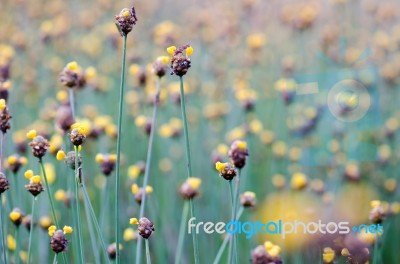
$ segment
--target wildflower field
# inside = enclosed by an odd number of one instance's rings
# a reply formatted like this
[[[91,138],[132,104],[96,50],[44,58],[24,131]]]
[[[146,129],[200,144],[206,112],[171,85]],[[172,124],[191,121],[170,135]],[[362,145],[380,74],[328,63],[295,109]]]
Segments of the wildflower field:
[[[396,0],[244,0],[194,1],[170,0],[124,1],[0,0],[0,263],[193,263],[316,264],[321,263],[400,264],[400,190],[399,186],[400,154],[400,112],[398,108],[400,76],[400,3]]]

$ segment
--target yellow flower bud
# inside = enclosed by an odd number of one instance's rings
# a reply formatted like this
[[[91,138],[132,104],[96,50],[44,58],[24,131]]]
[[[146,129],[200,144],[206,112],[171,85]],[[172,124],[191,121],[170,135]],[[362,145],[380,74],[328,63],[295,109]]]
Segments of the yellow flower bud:
[[[0,111],[4,110],[6,107],[6,101],[4,99],[0,99]]]
[[[136,218],[131,218],[130,220],[130,224],[133,225],[135,225],[139,223],[138,219]]]
[[[192,46],[190,46],[186,48],[186,56],[191,56],[193,54],[194,50]]]
[[[100,153],[98,153],[95,158],[95,160],[97,163],[101,163],[104,162],[104,156]]]
[[[27,170],[24,174],[25,178],[30,179],[32,178],[34,174],[32,170]]]
[[[21,213],[16,211],[12,211],[9,215],[10,219],[14,222],[18,220],[19,218],[20,220],[21,214]]]
[[[48,229],[48,234],[49,236],[53,236],[56,230],[57,229],[55,225],[51,225]]]
[[[225,164],[220,162],[216,162],[215,166],[216,170],[220,172],[224,170],[226,168]]]
[[[30,130],[26,135],[27,138],[32,140],[33,139],[37,136],[37,134],[36,130]]]
[[[16,242],[13,236],[11,235],[7,235],[7,242],[8,248],[10,251],[14,251],[16,247]]]
[[[171,55],[173,55],[176,49],[176,46],[171,46],[167,48],[167,53]]]
[[[38,175],[34,176],[31,178],[32,183],[37,184],[41,183],[40,182],[40,176]]]
[[[296,173],[292,176],[291,185],[293,189],[300,189],[304,188],[307,184],[307,176],[302,173]]]
[[[132,193],[135,194],[138,192],[139,188],[137,184],[132,184],[131,189]]]
[[[26,157],[20,157],[19,161],[22,165],[26,165],[28,161]]]
[[[325,249],[324,247],[323,260],[326,263],[332,263],[335,257],[335,252],[330,247],[326,247]]]
[[[59,150],[56,155],[56,159],[59,161],[64,160],[66,157],[66,155],[64,151],[63,150]]]
[[[73,61],[67,64],[67,68],[72,71],[77,71],[79,68],[79,66],[77,62],[75,61]]]
[[[117,159],[117,155],[115,154],[110,154],[109,156],[109,160],[115,162]]]
[[[61,190],[57,190],[54,195],[55,199],[55,200],[60,201],[64,201],[66,197],[66,192],[64,190],[60,189]]]
[[[237,147],[240,149],[246,149],[247,147],[247,143],[244,141],[238,141],[237,143]]]
[[[8,165],[12,165],[16,163],[17,162],[17,158],[14,156],[9,156],[7,159],[7,161]]]
[[[164,64],[168,64],[170,60],[168,56],[161,56],[157,58],[157,61],[159,61]]]
[[[187,179],[187,183],[191,186],[192,189],[197,190],[200,186],[202,182],[203,181],[199,178],[193,177],[189,177],[191,178]]]
[[[133,240],[137,238],[137,234],[132,228],[128,228],[124,230],[123,237],[124,241],[129,241]]]
[[[153,187],[149,186],[146,186],[146,193],[148,194],[153,192]]]
[[[64,226],[63,228],[64,234],[71,234],[73,232],[73,228],[69,226]]]

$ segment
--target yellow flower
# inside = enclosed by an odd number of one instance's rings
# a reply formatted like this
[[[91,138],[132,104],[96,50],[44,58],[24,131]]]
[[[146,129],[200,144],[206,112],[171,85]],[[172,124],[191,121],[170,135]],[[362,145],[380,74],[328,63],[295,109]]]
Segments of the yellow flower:
[[[95,160],[97,163],[101,163],[104,162],[104,156],[100,153],[98,153],[95,158]]]
[[[64,201],[66,197],[67,194],[66,193],[64,190],[60,189],[61,190],[57,190],[54,195],[55,199],[58,201]]]
[[[82,134],[87,136],[89,134],[90,130],[90,123],[87,121],[81,121],[83,122],[78,122],[72,125],[71,124],[71,129],[77,129],[78,133]]]
[[[55,153],[57,151],[61,148],[63,141],[62,137],[58,134],[54,134],[56,135],[53,135],[49,143],[50,145],[49,150],[51,153]]]
[[[266,251],[271,250],[274,245],[271,241],[267,241],[264,243],[264,247]]]
[[[34,174],[32,170],[27,170],[24,174],[25,178],[30,179],[32,178]]]
[[[176,46],[171,46],[167,48],[167,53],[171,55],[173,55],[176,49]]]
[[[40,226],[45,229],[46,228],[47,228],[51,225],[52,221],[51,220],[48,216],[43,216],[45,217],[41,217],[39,221]]]
[[[193,177],[191,177],[186,180],[189,185],[190,185],[192,189],[197,190],[200,186],[202,182],[203,181],[199,178]]]
[[[48,229],[48,234],[49,236],[53,236],[56,230],[57,229],[55,225],[51,225]]]
[[[19,218],[20,220],[21,214],[21,213],[16,211],[12,211],[9,215],[10,219],[14,222],[18,220]]]
[[[33,139],[37,136],[37,134],[36,130],[30,130],[26,135],[27,138],[32,140]]]
[[[157,58],[157,62],[158,61],[164,64],[167,64],[170,60],[168,56],[160,56]]]
[[[4,110],[6,107],[6,101],[4,99],[0,99],[0,111]]]
[[[335,257],[335,252],[330,247],[326,247],[325,249],[324,247],[323,260],[326,263],[332,263]]]
[[[56,159],[59,161],[64,160],[66,157],[66,155],[64,151],[63,150],[59,150],[56,155]]]
[[[131,189],[132,193],[135,194],[138,192],[139,188],[137,184],[132,184]]]
[[[28,161],[26,157],[20,157],[19,161],[22,165],[26,165]]]
[[[63,228],[64,234],[71,234],[73,232],[73,228],[69,226],[64,226]]]
[[[137,234],[132,228],[128,228],[124,230],[123,237],[124,241],[128,241],[133,240],[137,238]]]
[[[70,70],[74,72],[75,72],[79,71],[79,67],[80,68],[77,62],[75,61],[71,61],[73,62],[69,62],[66,67]]]
[[[247,142],[243,141],[238,141],[237,143],[237,147],[240,149],[246,149],[247,147]]]
[[[135,125],[138,127],[142,127],[146,124],[146,120],[147,120],[145,116],[141,115],[140,115],[136,117],[135,120]]]
[[[13,155],[11,157],[10,155],[7,159],[7,164],[10,165],[14,165],[17,161],[17,157]]]
[[[191,56],[193,54],[194,50],[192,46],[190,46],[186,48],[186,56]]]
[[[275,245],[273,245],[271,249],[267,251],[269,254],[270,255],[273,257],[274,257],[278,256],[281,250],[281,248],[279,246]]]
[[[122,12],[122,16],[125,17],[129,17],[130,15],[130,11],[128,10],[126,10]]]
[[[347,248],[343,248],[341,252],[341,255],[345,257],[349,256],[350,254],[349,250]]]
[[[292,175],[291,185],[293,189],[300,189],[304,188],[307,184],[307,176],[302,173],[296,173]]]
[[[13,236],[11,235],[7,235],[7,242],[8,248],[10,251],[14,251],[16,247],[16,242]]]
[[[148,194],[153,192],[153,187],[151,186],[146,186],[146,193]]]
[[[68,93],[64,90],[62,90],[58,92],[56,96],[57,100],[61,102],[66,102],[68,98]]]
[[[250,191],[247,191],[243,193],[243,195],[249,197],[256,198],[256,194],[255,193]]]
[[[128,168],[128,176],[132,179],[136,179],[140,174],[140,168],[138,166],[134,165],[133,165]]]
[[[39,184],[40,182],[40,176],[39,175],[35,175],[37,176],[33,176],[31,179],[31,182],[35,184]]]
[[[109,160],[115,162],[117,159],[117,155],[115,154],[110,154],[109,156]]]
[[[216,162],[215,166],[216,170],[220,172],[224,170],[226,167],[225,163],[217,162]]]
[[[133,225],[137,225],[139,222],[137,218],[131,218],[130,220],[130,224]]]
[[[372,200],[374,201],[370,201],[372,202],[370,203],[372,208],[375,208],[381,205],[381,202],[378,200]]]

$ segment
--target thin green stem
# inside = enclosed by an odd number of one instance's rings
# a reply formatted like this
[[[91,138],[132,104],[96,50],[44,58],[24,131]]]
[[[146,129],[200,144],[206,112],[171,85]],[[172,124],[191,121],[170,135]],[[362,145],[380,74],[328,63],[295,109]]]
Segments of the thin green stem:
[[[160,78],[157,79],[157,85],[153,111],[151,123],[151,128],[149,138],[147,153],[145,171],[142,189],[146,190],[148,184],[148,180],[150,172],[150,168],[152,157],[152,152],[153,146],[154,136],[156,129],[156,120],[159,102],[160,88]],[[138,239],[136,250],[136,264],[141,264],[142,243],[142,239]],[[140,207],[140,218],[144,217],[145,208],[146,204],[146,198],[147,196],[145,191],[142,193],[142,201]]]
[[[377,264],[381,263],[379,261],[379,238],[377,234],[375,236],[374,251],[373,256],[373,260],[372,264]]]
[[[85,263],[84,260],[83,246],[82,239],[81,226],[80,215],[79,194],[79,188],[78,186],[81,181],[80,179],[79,172],[79,161],[78,163],[79,157],[79,150],[77,146],[75,146],[75,194],[76,210],[77,226],[78,246],[78,250],[79,258],[82,264]]]
[[[147,264],[151,264],[150,252],[149,247],[149,243],[148,239],[145,239],[146,252],[146,256]]]
[[[186,201],[185,200],[182,212],[180,227],[179,232],[179,236],[178,240],[177,249],[175,257],[175,264],[179,264],[181,261],[181,257],[182,253],[183,245],[185,234],[185,230],[187,219],[187,218],[189,211],[189,203]]]
[[[190,145],[189,140],[189,136],[187,119],[186,114],[185,99],[183,83],[183,79],[181,75],[180,80],[180,97],[181,105],[182,117],[184,128],[185,143],[186,149],[186,155],[188,178],[193,176],[192,172],[191,163]],[[199,264],[199,252],[196,232],[193,232],[192,236],[193,240],[194,256],[195,260],[195,264]],[[195,217],[194,206],[193,201],[191,198],[189,201],[190,209],[192,218]],[[194,225],[195,223],[197,221],[194,221]]]
[[[93,221],[90,215],[89,208],[85,198],[84,201],[84,205],[85,213],[88,225],[88,229],[90,236],[92,248],[96,264],[101,264],[99,252],[97,246],[97,242],[95,237],[95,233],[93,229]],[[81,185],[82,187],[82,184]]]
[[[116,263],[119,264],[120,262],[119,236],[120,229],[119,224],[119,210],[120,178],[120,156],[121,148],[122,126],[123,103],[124,91],[125,74],[126,54],[126,47],[127,37],[125,34],[123,41],[123,55],[122,59],[121,80],[120,90],[119,103],[118,125],[117,148],[117,156],[116,169],[115,204],[115,217],[116,221],[115,225],[116,225],[115,231],[116,243]]]
[[[48,183],[47,176],[44,166],[42,158],[39,159],[39,160],[44,178],[47,191],[48,196],[50,203],[52,215],[54,222],[57,227],[61,227],[58,224],[58,222],[55,211],[51,191]]]
[[[15,232],[16,248],[14,252],[15,263],[18,264],[20,263],[19,253],[20,249],[19,231],[19,227],[17,227]]]
[[[54,255],[53,264],[57,264],[57,254]]]
[[[233,214],[234,218],[232,219],[236,219],[239,196],[240,188],[240,179],[241,171],[239,168],[236,178],[236,187],[235,191],[236,193],[234,199],[234,203],[233,210],[234,208]],[[239,261],[238,242],[238,238],[237,233],[234,233],[233,239],[234,237],[235,261],[236,263],[240,263]]]
[[[3,203],[2,196],[0,193],[0,221],[1,233],[3,256],[4,263],[7,263],[7,259],[6,255],[7,247],[5,240],[4,228],[3,210]]]
[[[28,254],[28,262],[26,263],[30,264],[31,263],[30,259],[31,259],[32,239],[33,227],[34,220],[35,204],[36,199],[34,196],[32,199],[32,207],[31,220],[29,234]]]
[[[221,245],[219,249],[216,257],[213,262],[213,264],[217,264],[220,263],[220,260],[225,249],[229,241],[230,243],[232,236],[231,234],[227,234],[224,239],[222,244]],[[239,220],[244,210],[244,209],[242,206],[238,213],[237,219],[235,220]]]
[[[104,257],[105,257],[107,263],[110,263],[108,256],[106,247],[102,233],[93,208],[91,204],[90,199],[87,192],[86,187],[82,182],[82,188],[84,196],[84,198],[88,206],[89,210],[90,213],[97,232],[100,238],[101,245],[104,253]]]
[[[75,108],[74,93],[74,87],[70,88],[69,89],[69,96],[70,106],[73,118],[75,121]]]
[[[229,183],[230,194],[231,200],[231,220],[232,222],[235,221],[235,210],[234,193],[232,184],[232,180],[230,180]],[[229,242],[228,264],[232,263],[232,254],[234,243],[234,239],[230,239]],[[234,238],[236,233],[236,231],[233,235]]]

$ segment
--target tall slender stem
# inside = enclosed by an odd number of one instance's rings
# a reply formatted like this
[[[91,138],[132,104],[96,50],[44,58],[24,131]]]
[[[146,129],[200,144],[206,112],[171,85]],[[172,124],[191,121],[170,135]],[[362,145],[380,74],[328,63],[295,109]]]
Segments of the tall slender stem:
[[[36,198],[34,196],[32,199],[32,207],[31,220],[29,234],[28,254],[28,262],[26,263],[30,264],[31,263],[30,259],[31,259],[32,239],[33,228],[35,207],[35,202]]]
[[[151,264],[150,252],[149,247],[149,243],[148,239],[145,239],[146,252],[146,256],[147,264]]]
[[[79,161],[78,163],[79,157],[79,150],[77,146],[75,146],[75,181],[76,179],[75,186],[75,196],[76,208],[77,226],[78,246],[78,251],[81,263],[85,263],[84,260],[83,245],[82,241],[81,226],[80,215],[79,194],[79,183],[81,182],[79,174]]]
[[[84,196],[84,198],[88,206],[90,214],[91,214],[96,230],[100,238],[101,245],[104,253],[105,258],[107,263],[110,263],[108,256],[106,247],[102,233],[93,208],[90,201],[86,188],[86,187],[83,182],[82,184],[82,188]]]
[[[175,264],[179,264],[181,262],[181,258],[183,246],[184,239],[185,233],[185,229],[187,220],[187,216],[189,212],[189,203],[186,201],[185,200],[182,212],[180,227],[179,232],[179,236],[178,240],[177,249],[175,257]]]
[[[232,222],[235,221],[235,201],[233,188],[232,184],[232,180],[230,180],[229,183],[230,194],[231,200],[231,207],[232,205],[231,214],[231,220]],[[228,262],[229,264],[232,263],[232,254],[234,243],[234,239],[231,239],[229,241],[229,245]],[[236,231],[233,235],[233,238],[235,237],[236,233]]]
[[[58,222],[55,211],[52,196],[51,191],[48,183],[47,176],[44,166],[42,158],[39,159],[39,160],[44,178],[47,192],[50,203],[52,215],[54,222],[57,227],[61,227],[58,224]]]
[[[184,93],[183,80],[182,76],[180,76],[180,97],[181,105],[182,117],[184,128],[185,143],[186,149],[186,154],[188,178],[193,176],[192,172],[191,163],[190,145],[189,140],[189,136],[187,119],[186,114],[185,97]],[[193,232],[192,236],[193,240],[194,256],[195,260],[195,264],[199,264],[199,252],[196,232]],[[191,214],[191,217],[195,217],[193,199],[190,199],[189,202]],[[195,220],[194,223],[195,225]]]
[[[75,107],[74,94],[74,90],[75,88],[73,87],[71,88],[69,88],[69,96],[70,106],[73,118],[75,121]]]
[[[159,102],[160,88],[160,78],[158,78],[156,83],[157,88],[155,98],[151,124],[151,128],[149,138],[147,153],[145,171],[142,189],[145,190],[148,184],[148,180],[150,172],[150,168],[152,156],[152,149],[154,139],[154,135],[156,130],[156,120]],[[136,264],[141,264],[142,243],[143,239],[139,238],[137,243],[136,252]],[[144,217],[145,208],[146,204],[146,196],[147,196],[145,191],[143,191],[142,196],[140,210],[140,218]]]
[[[15,236],[16,244],[16,248],[14,252],[14,258],[15,258],[14,260],[16,264],[19,264],[20,263],[20,259],[19,254],[20,248],[19,231],[19,227],[16,227]]]
[[[125,74],[126,54],[126,47],[127,37],[125,34],[123,41],[123,55],[122,59],[121,78],[120,92],[119,101],[118,127],[117,146],[117,156],[116,169],[115,204],[115,212],[116,226],[115,230],[116,244],[116,263],[119,264],[120,262],[119,238],[119,209],[120,177],[120,156],[121,148],[122,126],[123,103],[124,91]]]
[[[236,219],[237,213],[237,209],[239,197],[240,187],[240,181],[241,169],[239,169],[238,172],[238,174],[236,178],[236,187],[235,191],[236,191],[234,199],[234,205],[233,210],[234,208],[233,214],[234,218],[232,219]],[[236,263],[240,263],[239,261],[238,242],[238,237],[236,233],[235,233],[233,238],[234,238],[235,255],[235,259]]]
[[[100,264],[101,263],[99,251],[97,247],[98,245],[95,237],[95,233],[93,229],[93,220],[90,214],[87,202],[86,203],[86,199],[84,199],[84,205],[85,213],[88,225],[88,229],[90,236],[92,247],[93,252],[96,264]]]
[[[217,264],[220,263],[220,260],[225,249],[228,243],[228,242],[232,240],[232,236],[231,234],[227,234],[224,239],[222,244],[221,245],[219,249],[216,257],[214,261],[213,260],[213,264]],[[236,220],[239,220],[244,210],[244,209],[242,206],[238,213]]]
[[[3,133],[1,133],[0,144],[0,172],[3,173],[4,163],[4,142],[5,134]]]
[[[7,247],[5,240],[4,228],[3,209],[2,195],[0,193],[0,222],[2,241],[2,245],[3,255],[4,263],[7,263],[7,259],[6,255]]]

